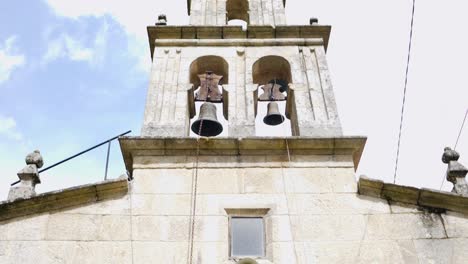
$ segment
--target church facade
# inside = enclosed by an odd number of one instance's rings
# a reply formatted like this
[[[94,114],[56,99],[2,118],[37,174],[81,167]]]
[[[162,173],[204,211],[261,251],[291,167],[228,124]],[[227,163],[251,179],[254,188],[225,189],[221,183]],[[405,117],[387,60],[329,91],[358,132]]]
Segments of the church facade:
[[[13,189],[8,200],[0,203],[0,263],[173,263],[202,264],[239,263],[243,264],[328,263],[465,263],[468,256],[468,199],[462,191],[450,193],[389,184],[363,177],[356,181],[355,173],[366,141],[365,137],[343,135],[338,115],[326,59],[326,53],[331,27],[320,25],[312,18],[309,25],[291,26],[286,24],[285,0],[188,0],[190,25],[172,27],[162,15],[155,26],[148,27],[152,66],[141,136],[121,137],[119,141],[129,176],[84,186],[37,195],[33,192],[38,163],[33,161],[19,174],[23,190]],[[454,158],[448,158],[448,176],[464,180],[465,173]],[[269,127],[283,126],[284,132],[269,135],[262,121]],[[231,25],[232,20],[243,20],[247,27]]]

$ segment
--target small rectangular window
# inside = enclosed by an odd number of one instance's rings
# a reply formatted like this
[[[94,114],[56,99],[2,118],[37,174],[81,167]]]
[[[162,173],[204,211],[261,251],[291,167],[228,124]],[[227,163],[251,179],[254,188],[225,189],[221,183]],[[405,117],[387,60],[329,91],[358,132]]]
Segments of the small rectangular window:
[[[231,217],[231,228],[230,232],[231,238],[231,257],[263,257],[265,254],[265,244],[264,221],[262,217]]]

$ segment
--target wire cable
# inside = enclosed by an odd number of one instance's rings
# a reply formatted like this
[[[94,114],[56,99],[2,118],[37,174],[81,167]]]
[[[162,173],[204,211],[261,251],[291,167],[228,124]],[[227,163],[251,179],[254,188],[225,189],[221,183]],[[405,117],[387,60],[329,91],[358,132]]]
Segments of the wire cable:
[[[457,150],[456,149],[457,146],[461,135],[468,115],[468,109],[467,109],[463,120],[457,137],[453,150]],[[445,178],[445,174],[442,180],[442,182],[440,186],[439,190],[442,190],[442,188],[445,182],[446,176]]]
[[[460,130],[457,137],[456,142],[454,146],[454,150],[456,150],[458,143],[464,127],[466,119],[468,115],[468,110],[467,108],[464,119],[463,120],[462,124],[460,128]]]
[[[406,98],[407,87],[408,77],[409,67],[410,63],[411,53],[413,34],[414,23],[415,5],[416,0],[413,0],[411,19],[410,34],[409,38],[408,53],[406,67],[405,78],[403,94],[403,98],[401,112],[400,124],[399,129],[398,142],[397,149],[395,166],[394,173],[394,178],[393,182],[395,185],[396,181],[396,178],[397,174],[399,157],[401,140],[402,129],[404,118],[404,114]]]

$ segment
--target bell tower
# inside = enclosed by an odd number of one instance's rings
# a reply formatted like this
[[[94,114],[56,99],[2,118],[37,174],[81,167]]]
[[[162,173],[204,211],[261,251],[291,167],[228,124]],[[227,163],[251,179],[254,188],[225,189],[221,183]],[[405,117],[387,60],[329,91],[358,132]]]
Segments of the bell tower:
[[[326,54],[331,26],[319,25],[314,18],[306,25],[286,25],[285,0],[187,0],[190,25],[170,25],[170,18],[160,15],[156,25],[147,27],[152,65],[141,136],[119,138],[127,170],[132,178],[131,199],[138,214],[133,221],[136,232],[148,242],[139,242],[154,259],[169,263],[268,263],[313,263],[316,259],[308,253],[323,225],[326,230],[335,230],[343,222],[340,215],[313,216],[315,199],[330,199],[335,193],[345,200],[356,194],[355,169],[359,162],[366,139],[362,137],[345,137],[342,133],[326,58]],[[243,20],[244,26],[231,24],[235,20]],[[283,128],[285,132],[275,133],[274,128]]]
[[[284,0],[263,1],[259,0],[188,0],[188,8],[190,16],[190,26],[173,26],[166,23],[165,17],[154,26],[148,27],[149,44],[153,61],[142,132],[142,136],[162,136],[189,137],[191,124],[200,107],[196,102],[211,102],[226,121],[224,136],[236,138],[256,136],[258,128],[255,122],[259,107],[266,108],[266,103],[271,102],[268,109],[271,116],[265,120],[267,124],[273,119],[285,120],[292,125],[287,128],[292,136],[341,136],[342,134],[326,59],[326,53],[331,27],[319,25],[312,19],[310,25],[294,26],[286,25]],[[228,24],[233,20],[241,20],[248,24],[246,28]]]

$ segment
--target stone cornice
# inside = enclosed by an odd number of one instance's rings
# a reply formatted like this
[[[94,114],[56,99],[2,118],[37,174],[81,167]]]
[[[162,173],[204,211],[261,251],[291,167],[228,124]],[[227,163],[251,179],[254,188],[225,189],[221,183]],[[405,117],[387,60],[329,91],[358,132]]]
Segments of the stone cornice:
[[[127,177],[119,177],[119,178],[105,181],[93,184],[89,184],[41,194],[27,199],[19,199],[12,201],[6,201],[0,202],[0,222],[6,220],[19,217],[67,208],[79,206],[99,201],[121,197],[128,193],[128,182]]]
[[[244,31],[241,26],[148,26],[147,29],[151,55],[152,58],[156,44],[156,40],[192,40],[215,39],[219,40],[248,39],[320,39],[323,41],[318,45],[322,45],[327,49],[331,30],[331,26],[315,25],[303,25],[299,26],[291,25],[278,26],[274,27],[270,26],[255,26],[251,25]]]
[[[133,158],[137,156],[194,156],[198,154],[201,156],[231,156],[254,155],[284,155],[288,148],[291,155],[337,155],[341,154],[352,155],[355,168],[358,166],[367,137],[340,137],[332,138],[290,137],[286,138],[276,137],[229,138],[200,138],[198,146],[197,138],[135,137],[121,137],[119,140],[121,149],[127,170],[132,174],[133,168]]]
[[[383,182],[383,181],[372,179],[362,176],[361,176],[358,183],[358,191],[360,195],[370,196],[384,199],[389,201],[410,204],[433,209],[440,209],[453,211],[468,214],[468,198],[454,193],[422,188],[422,189]]]

